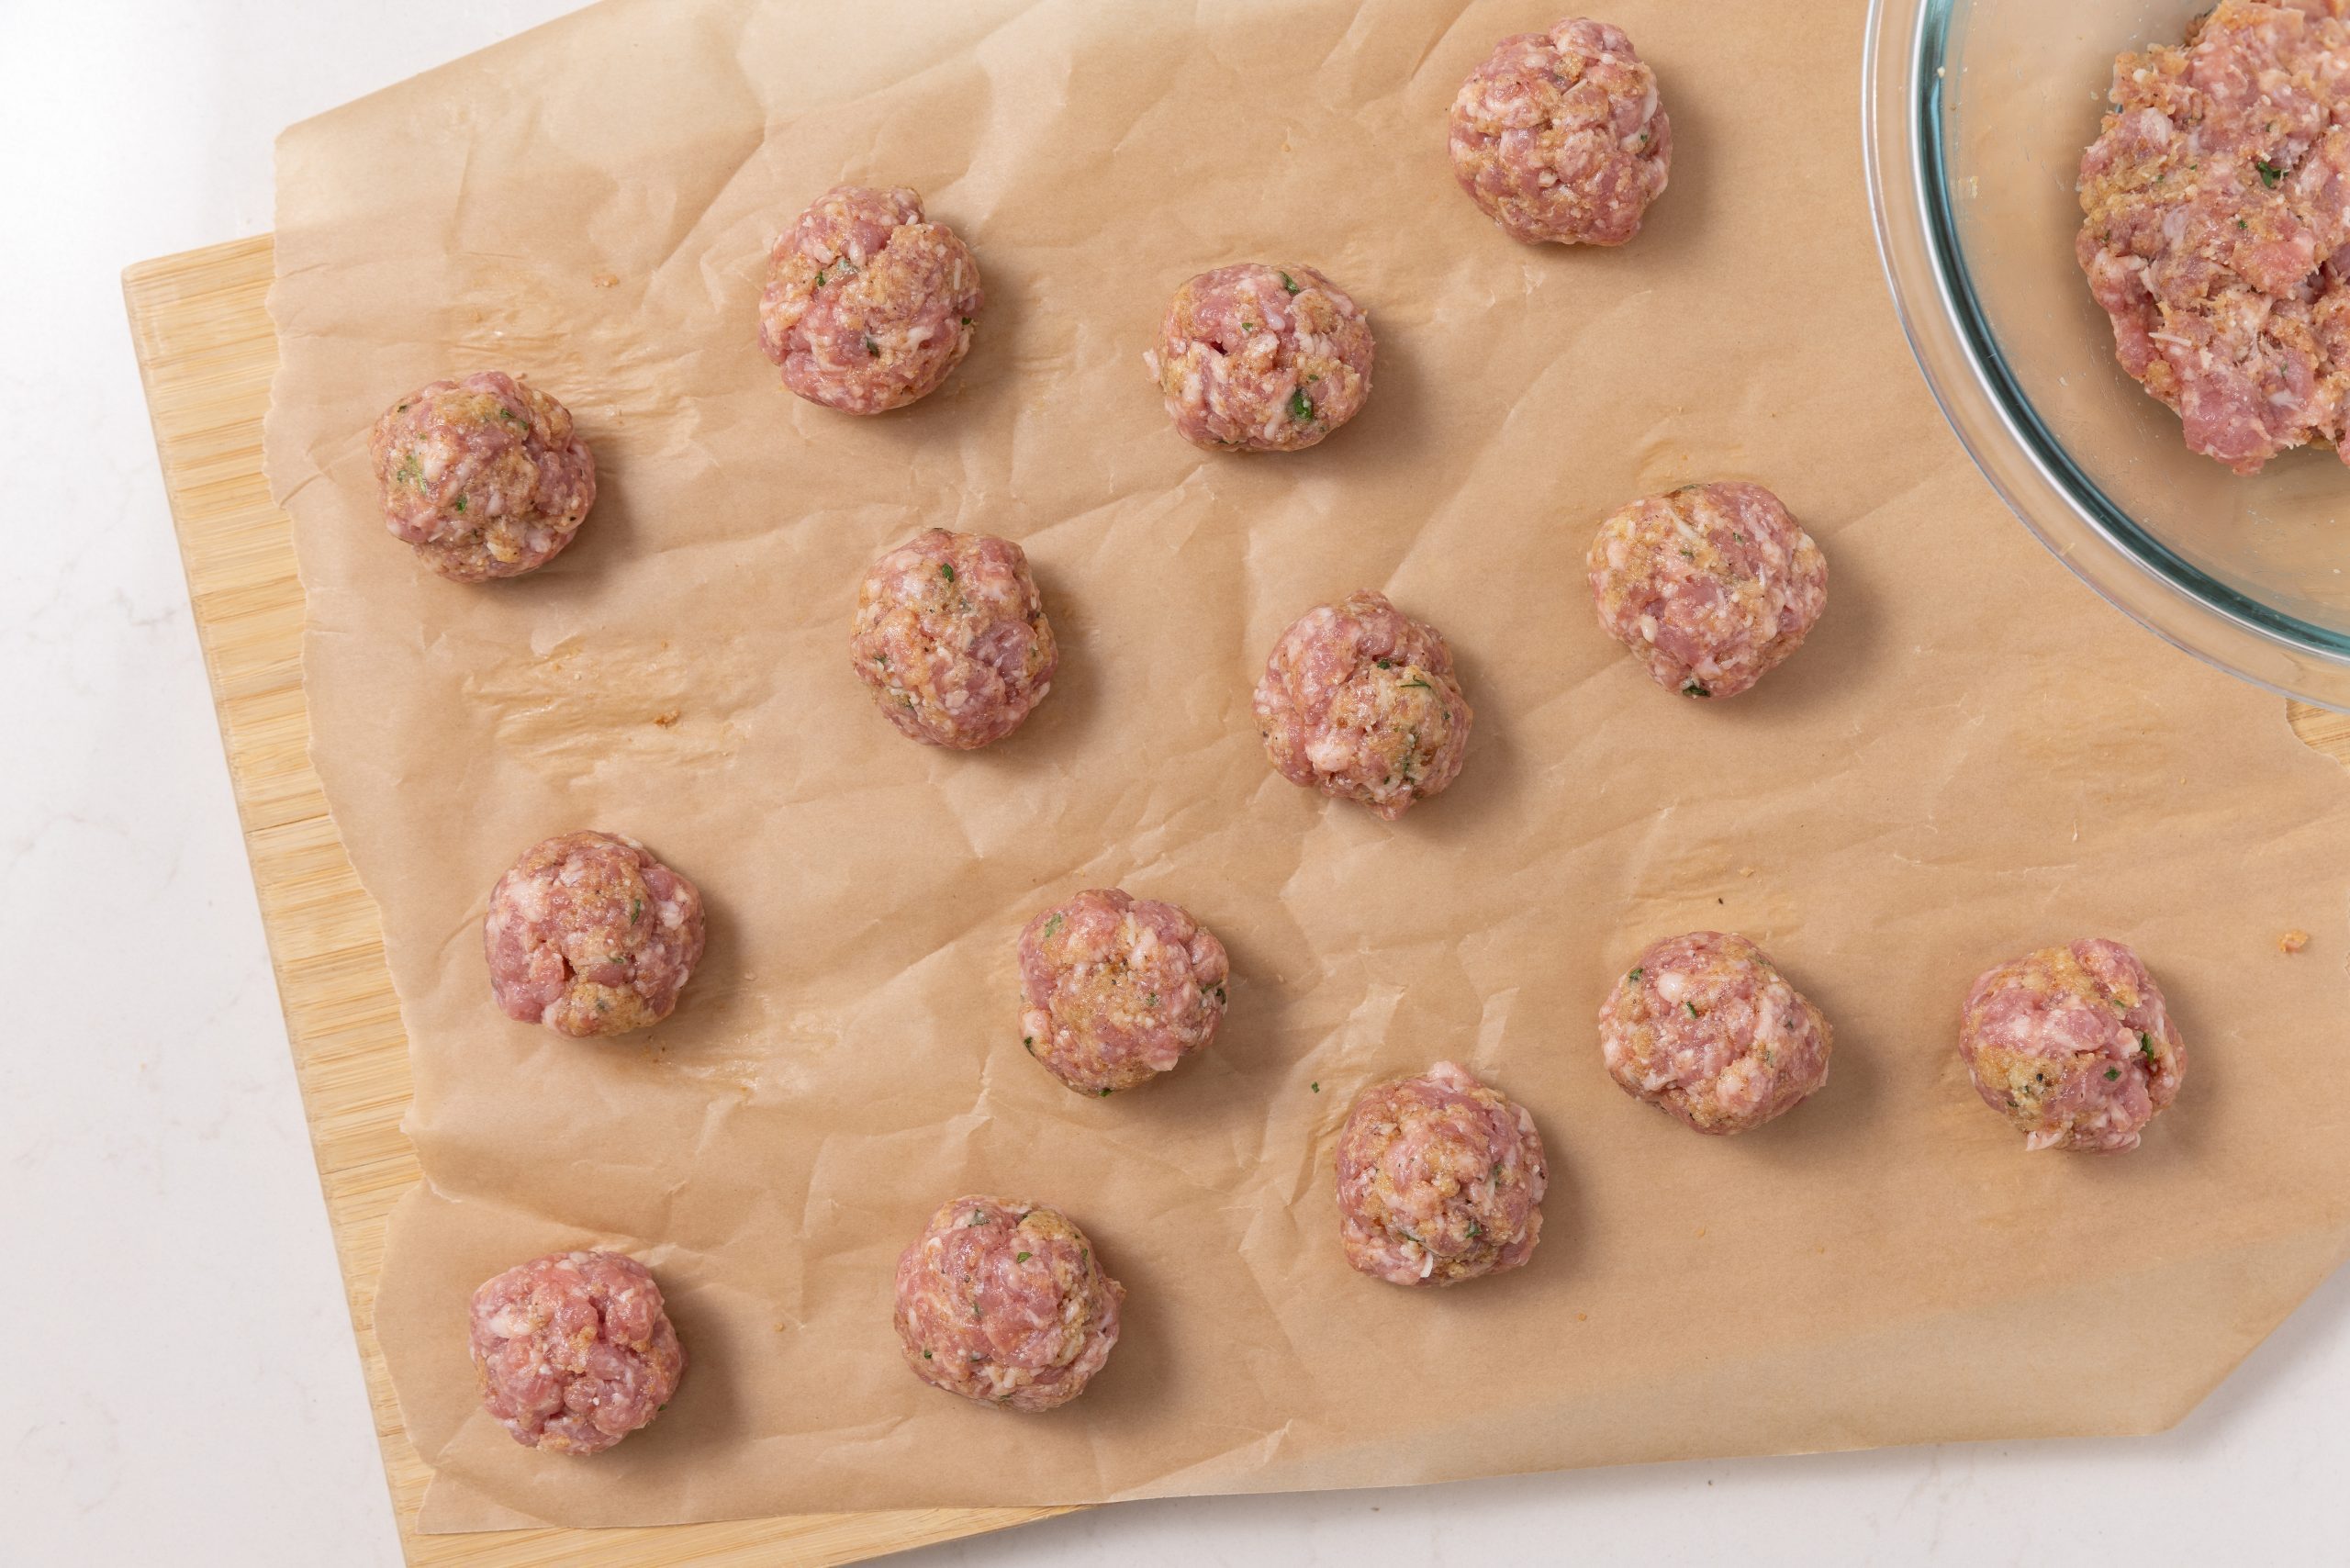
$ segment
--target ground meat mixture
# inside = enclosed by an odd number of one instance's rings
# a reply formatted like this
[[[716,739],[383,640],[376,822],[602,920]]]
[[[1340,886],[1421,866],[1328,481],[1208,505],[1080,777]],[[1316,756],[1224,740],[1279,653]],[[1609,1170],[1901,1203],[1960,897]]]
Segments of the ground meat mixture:
[[[2027,1148],[2118,1152],[2137,1148],[2144,1126],[2177,1096],[2184,1073],[2185,1048],[2154,980],[2132,949],[2115,941],[2087,939],[2036,951],[1995,967],[1975,981],[1963,1008],[1959,1048],[1981,1098],[2027,1134]]]
[[[497,883],[491,893],[483,935],[494,997],[506,1014],[575,1036],[614,1035],[656,1024],[669,1015],[705,947],[702,900],[694,885],[625,835],[581,831],[546,840],[529,850]]]
[[[1337,797],[1360,801],[1384,819],[1396,820],[1416,802],[1441,792],[1460,774],[1473,715],[1454,674],[1450,649],[1438,631],[1402,614],[1382,593],[1360,589],[1337,604],[1315,608],[1287,629],[1273,648],[1254,697],[1254,711],[1272,765],[1285,778]]]
[[[932,1218],[923,1237],[901,1253],[896,1275],[895,1326],[909,1365],[924,1382],[973,1400],[1028,1411],[1050,1410],[1076,1398],[1102,1367],[1118,1338],[1124,1287],[1106,1274],[1085,1233],[1057,1209],[993,1197],[967,1195],[944,1205]]]
[[[1646,208],[1667,187],[1673,139],[1654,73],[1620,29],[1606,23],[1572,17],[1543,32],[1506,38],[1462,84],[1449,113],[1449,148],[1456,176],[1476,205],[1513,237],[1524,241],[1620,245],[1638,234]]]
[[[906,187],[885,190],[843,185],[825,193],[776,242],[759,309],[761,349],[780,368],[786,387],[803,398],[853,414],[876,414],[910,404],[936,389],[969,350],[982,297],[979,269],[969,248],[950,229],[925,220],[919,194]]]
[[[1005,539],[930,529],[884,555],[868,572],[862,586],[850,644],[852,664],[883,711],[904,734],[927,744],[966,750],[984,746],[1014,732],[1048,691],[1058,663],[1057,643],[1022,547]]]
[[[2350,44],[2342,0],[2271,4],[2224,0],[2189,25],[2184,43],[2119,57],[2102,133],[2082,158],[2078,196],[2087,218],[2076,249],[2098,302],[2111,317],[2121,366],[2182,417],[2188,446],[2248,475],[2278,454],[2311,442],[2341,445],[2350,382]]]
[[[1743,692],[1799,647],[1825,609],[1827,562],[1815,543],[1772,492],[1752,484],[1718,483],[1688,487],[1633,502],[1603,522],[1587,555],[1588,580],[1603,628],[1642,659],[1660,686],[1692,698],[1723,698]]]
[[[1700,931],[1654,944],[1616,984],[1598,1014],[1601,1044],[1606,1069],[1621,1088],[1704,1133],[1732,1134],[1752,1129],[1782,1114],[1826,1084],[1832,1042],[1830,1026],[1819,1010],[1795,990],[1754,944],[1739,935]]]
[[[430,384],[403,398],[380,418],[370,435],[370,450],[388,525],[434,572],[455,580],[471,582],[520,576],[545,565],[571,543],[598,494],[595,464],[566,408],[543,392],[505,373],[488,372]]]
[[[1342,1245],[1352,1267],[1393,1283],[1445,1285],[1519,1267],[1528,1260],[1539,1239],[1547,1169],[1541,1139],[1528,1113],[1454,1062],[1438,1062],[1424,1075],[1390,1080],[1367,1089],[1350,1110],[1337,1144],[1337,1179]]]
[[[1146,356],[1178,431],[1199,447],[1245,451],[1295,451],[1316,444],[1359,412],[1369,396],[1375,345],[1367,316],[1345,292],[1313,267],[1246,263],[1222,267],[1192,278],[1178,290],[1166,315],[1158,348]]]
[[[1024,1047],[1067,1086],[1083,1094],[1102,1096],[1139,1085],[1172,1069],[1212,1040],[1226,1007],[1227,955],[1218,939],[1179,906],[1112,890],[1091,890],[1035,917],[1023,932],[1018,946],[1024,1003],[1021,1024]]]
[[[685,1356],[656,1283],[644,1266],[624,1255],[602,1251],[572,1251],[545,1256],[500,1273],[475,1291],[470,1306],[470,1348],[484,1408],[522,1445],[578,1455],[599,1452],[650,1422],[673,1396],[685,1367]]]

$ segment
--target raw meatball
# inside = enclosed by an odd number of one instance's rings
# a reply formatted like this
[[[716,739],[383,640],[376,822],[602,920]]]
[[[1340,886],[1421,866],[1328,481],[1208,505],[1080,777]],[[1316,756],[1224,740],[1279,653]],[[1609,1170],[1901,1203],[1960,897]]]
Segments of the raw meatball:
[[[1337,1145],[1337,1176],[1342,1241],[1348,1262],[1360,1271],[1399,1285],[1448,1284],[1519,1267],[1528,1260],[1538,1241],[1548,1171],[1541,1140],[1528,1112],[1454,1062],[1438,1062],[1422,1076],[1393,1079],[1367,1089],[1351,1108]]]
[[[596,465],[567,409],[550,396],[505,373],[489,372],[429,384],[398,401],[374,426],[369,445],[388,525],[435,573],[467,582],[520,576],[543,566],[571,543],[597,496]]]
[[[2183,44],[2119,57],[2101,134],[2082,157],[2078,195],[2086,218],[2076,250],[2098,304],[2110,315],[2121,368],[2182,417],[2187,446],[2247,474],[2304,442],[2340,444],[2350,404],[2350,32],[2325,0],[2291,6],[2225,1],[2189,24]]]
[[[1382,593],[1360,589],[1335,605],[1319,606],[1295,622],[1276,643],[1254,696],[1254,711],[1272,765],[1285,778],[1335,796],[1360,801],[1383,818],[1396,820],[1416,801],[1436,795],[1450,784],[1461,769],[1473,714],[1453,672],[1450,650],[1440,633],[1399,612]]]
[[[1701,1133],[1732,1134],[1752,1129],[1782,1114],[1826,1084],[1833,1034],[1820,1011],[1794,989],[1753,943],[1739,935],[1700,931],[1657,943],[1617,981],[1598,1014],[1601,1044],[1607,1071],[1627,1092],[1667,1111]]]
[[[614,1035],[654,1025],[669,1015],[704,948],[702,900],[694,885],[625,835],[580,831],[545,840],[530,850],[495,884],[484,926],[485,948],[496,1002],[510,1018],[539,1023],[571,1036]]]
[[[1546,32],[1506,38],[1462,85],[1449,113],[1449,148],[1457,179],[1481,209],[1520,241],[1620,245],[1639,232],[1646,207],[1667,187],[1672,132],[1653,73],[1621,30],[1606,23],[1572,17]]]
[[[1959,1047],[1978,1092],[1986,1103],[2027,1133],[2027,1148],[2114,1152],[2136,1148],[2146,1125],[2176,1098],[2184,1074],[2184,1046],[2153,977],[2130,947],[2109,940],[2087,939],[2039,950],[1995,967],[1977,979],[1964,1005]]]
[[[1012,734],[1047,693],[1058,664],[1057,644],[1022,546],[1004,539],[931,529],[879,558],[863,581],[850,644],[853,664],[885,714],[906,735],[927,744],[960,749],[979,748]]]
[[[498,1274],[475,1291],[470,1306],[470,1348],[484,1408],[522,1445],[579,1455],[602,1451],[649,1422],[674,1394],[685,1366],[684,1351],[667,1315],[660,1289],[645,1267],[627,1256],[605,1251],[571,1251],[544,1256]]]
[[[1085,1233],[1058,1209],[988,1196],[966,1196],[944,1205],[932,1218],[923,1237],[901,1253],[896,1277],[895,1326],[910,1367],[926,1383],[973,1400],[1030,1411],[1053,1409],[1076,1398],[1103,1366],[1119,1335],[1124,1287],[1106,1274]]]
[[[983,297],[976,260],[963,241],[943,225],[926,221],[916,191],[842,185],[824,194],[775,243],[760,307],[760,344],[790,391],[809,400],[853,414],[876,414],[912,403],[935,390],[968,353]]]
[[[1216,1032],[1226,1004],[1227,955],[1218,939],[1179,906],[1112,890],[1089,890],[1031,920],[1018,941],[1024,1004],[1021,1025],[1024,1047],[1066,1085],[1078,1092],[1101,1096],[1145,1083],[1205,1047]]]
[[[1799,647],[1825,608],[1828,567],[1819,548],[1772,492],[1752,484],[1718,483],[1688,487],[1633,502],[1603,522],[1586,557],[1589,583],[1603,627],[1644,661],[1659,685],[1693,698],[1722,698],[1743,692]]]
[[[1145,355],[1179,432],[1197,446],[1249,451],[1293,451],[1315,445],[1358,413],[1369,395],[1375,346],[1367,317],[1349,297],[1313,267],[1244,263],[1219,268],[1192,278],[1178,290],[1169,308],[1157,352]]]

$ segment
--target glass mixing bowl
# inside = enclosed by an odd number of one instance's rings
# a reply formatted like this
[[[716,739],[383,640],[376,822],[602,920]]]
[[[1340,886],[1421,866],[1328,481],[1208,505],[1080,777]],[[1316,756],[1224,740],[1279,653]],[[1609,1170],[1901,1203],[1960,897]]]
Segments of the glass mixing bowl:
[[[2186,449],[2178,419],[2119,369],[2110,329],[2075,261],[2078,158],[2098,133],[2116,54],[2177,40],[2209,0],[1871,0],[1863,89],[1864,142],[1877,239],[1899,312],[1919,362],[1955,431],[2005,501],[2057,556],[2103,597],[2165,639],[2250,681],[2328,707],[2350,711],[2350,471],[2326,448],[2297,450],[2246,478]]]

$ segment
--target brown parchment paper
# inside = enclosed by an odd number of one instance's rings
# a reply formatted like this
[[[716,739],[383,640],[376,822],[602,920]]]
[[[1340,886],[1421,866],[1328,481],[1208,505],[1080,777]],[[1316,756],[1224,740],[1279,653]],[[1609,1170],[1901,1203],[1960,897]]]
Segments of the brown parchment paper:
[[[1614,253],[1519,247],[1452,186],[1442,121],[1456,84],[1501,35],[1553,20],[1549,4],[663,3],[604,6],[290,130],[282,141],[272,473],[299,527],[316,756],[352,856],[380,905],[415,1059],[413,1136],[431,1182],[400,1211],[375,1312],[412,1439],[438,1470],[431,1529],[1396,1483],[1602,1462],[1977,1437],[2142,1431],[2175,1421],[2344,1256],[2350,1238],[2350,1079],[2342,1072],[2350,780],[2290,738],[2276,702],[2165,649],[2098,603],[2003,513],[1947,435],[1911,367],[1875,270],[1855,136],[1861,0],[1612,6],[1659,68],[1677,126],[1673,184],[1638,242]],[[862,421],[788,397],[752,342],[767,244],[807,200],[840,179],[912,184],[977,250],[990,298],[974,352],[940,395]],[[1811,644],[1749,697],[1710,707],[1664,694],[1596,630],[1580,565],[1595,521],[1632,495],[1716,476],[1771,484],[1824,543],[1832,601]],[[1521,1273],[1428,1294],[1355,1276],[1336,1246],[1328,1146],[1363,1083],[1455,1056],[1531,1107],[1555,1162],[1542,1248]],[[1026,1420],[929,1391],[901,1368],[890,1325],[892,1260],[940,1201],[976,1189],[1066,1205],[1130,1290],[1125,1338],[1082,1402]],[[2010,952],[2096,932],[2135,943],[2163,979],[2193,1052],[2184,1098],[2128,1158],[2034,1156],[1970,1093],[1952,1044],[1967,981]],[[388,399],[430,377],[496,365],[529,372],[577,412],[604,483],[581,543],[533,579],[467,589],[426,576],[379,526],[362,437]],[[637,834],[707,892],[711,949],[672,1022],[615,1044],[577,1043],[502,1019],[488,1003],[477,929],[493,878],[540,835],[592,824]],[[1252,730],[1248,693],[1272,637],[1304,608],[1369,584],[1451,635],[1478,718],[1460,783],[1394,826],[1276,778]],[[973,756],[909,745],[875,713],[843,653],[856,582],[873,554],[933,522],[1024,541],[1067,651],[1051,699],[1015,739]],[[656,1268],[692,1358],[681,1393],[655,1428],[586,1462],[522,1450],[476,1410],[464,1345],[466,1294],[514,1260],[587,1243],[626,1249]],[[1647,940],[1699,926],[1754,935],[1835,1022],[1832,1082],[1783,1122],[1732,1141],[1695,1137],[1607,1081],[1592,1025],[1606,986]],[[1061,1090],[1019,1050],[1013,940],[1029,913],[1079,887],[1113,883],[1187,904],[1229,944],[1238,978],[1222,1036],[1167,1082],[1100,1103]],[[1321,265],[1368,307],[1381,346],[1368,411],[1315,451],[1260,460],[1200,454],[1173,436],[1139,359],[1178,281],[1244,257]]]

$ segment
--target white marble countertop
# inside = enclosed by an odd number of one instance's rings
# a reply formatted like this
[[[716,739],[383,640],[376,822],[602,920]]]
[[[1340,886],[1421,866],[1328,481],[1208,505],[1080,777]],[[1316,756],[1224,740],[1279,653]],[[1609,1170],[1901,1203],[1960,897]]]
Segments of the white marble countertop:
[[[264,1568],[397,1562],[397,1546],[118,296],[123,265],[269,228],[272,138],[280,128],[564,10],[565,0],[405,0],[396,8],[285,0],[84,0],[61,6],[0,0],[0,532],[9,547],[0,599],[0,946],[23,986],[0,1066],[0,1237],[11,1263],[0,1303],[9,1375],[0,1382],[0,1562],[48,1564],[218,1562]],[[2350,1459],[2350,1272],[2335,1277],[2177,1431],[2153,1439],[1995,1444],[1576,1473],[1405,1491],[1168,1502],[1102,1510],[921,1555],[934,1563],[1481,1563],[1568,1556],[1597,1562],[2065,1562],[2312,1561],[2345,1551],[2337,1504]]]

